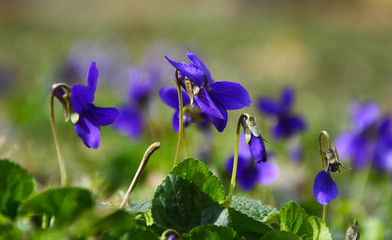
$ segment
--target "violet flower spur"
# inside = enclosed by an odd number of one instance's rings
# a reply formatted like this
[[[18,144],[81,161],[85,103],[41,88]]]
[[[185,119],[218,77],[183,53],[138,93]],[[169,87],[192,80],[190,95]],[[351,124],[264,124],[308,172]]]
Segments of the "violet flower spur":
[[[94,94],[96,89],[98,78],[98,71],[96,67],[96,63],[92,61],[87,77],[87,86],[77,84],[72,87],[70,95],[72,108],[77,114],[70,118],[74,124],[74,129],[77,134],[83,141],[86,146],[90,148],[98,148],[100,144],[100,126],[104,126],[112,124],[117,118],[119,114],[118,110],[114,108],[105,108],[97,107],[92,103],[94,99]]]
[[[282,91],[281,100],[275,100],[268,98],[260,98],[258,105],[262,113],[273,116],[277,118],[277,123],[273,130],[273,136],[278,139],[281,138],[286,138],[294,135],[306,129],[306,123],[304,119],[300,116],[293,113],[291,109],[293,105],[294,97],[294,91],[290,88],[286,88]]]
[[[245,88],[239,84],[234,82],[228,82],[224,81],[218,82],[214,81],[208,69],[200,59],[192,52],[188,52],[187,56],[191,64],[177,62],[172,60],[166,56],[167,60],[186,78],[181,79],[181,85],[187,92],[190,96],[191,103],[195,102],[208,117],[212,122],[218,131],[221,132],[225,129],[228,117],[227,114],[227,110],[235,110],[250,106],[251,102],[249,95]]]
[[[183,123],[185,128],[192,123],[196,123],[200,127],[204,128],[208,127],[208,119],[206,115],[198,108],[194,105],[190,107],[190,99],[188,95],[182,90],[182,94],[184,110]],[[174,131],[178,132],[179,128],[179,115],[178,94],[176,88],[164,87],[159,92],[159,94],[163,102],[164,102],[168,105],[176,110],[173,115],[172,120],[172,126]]]
[[[246,145],[245,135],[242,135],[240,139],[239,151],[238,155],[237,176],[236,177],[240,184],[240,187],[244,190],[252,190],[256,185],[258,183],[265,186],[274,183],[279,177],[279,169],[277,164],[269,162],[256,162],[252,157],[250,150]],[[226,162],[226,172],[232,175],[232,170],[234,158],[232,155]]]

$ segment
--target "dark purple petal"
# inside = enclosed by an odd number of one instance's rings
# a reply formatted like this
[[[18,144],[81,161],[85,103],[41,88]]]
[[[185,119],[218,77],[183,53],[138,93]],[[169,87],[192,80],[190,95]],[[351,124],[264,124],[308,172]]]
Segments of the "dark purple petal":
[[[219,102],[218,101],[214,102],[213,100],[208,94],[204,88],[202,89],[201,89],[198,95],[195,99],[196,104],[197,104],[208,117],[214,125],[219,132],[221,132],[225,129],[227,122],[228,117],[227,116],[227,112],[223,105]],[[219,118],[215,116],[220,115]]]
[[[253,160],[259,163],[262,162],[266,162],[267,160],[267,155],[264,143],[262,138],[260,137],[262,136],[256,137],[252,135],[252,136],[248,144]]]
[[[335,199],[338,195],[339,194],[338,189],[330,174],[330,173],[327,172],[323,170],[319,172],[314,181],[313,190],[314,196],[317,202],[318,202],[323,205],[327,205],[331,200]]]
[[[200,88],[203,87],[206,82],[206,78],[202,71],[201,71],[195,66],[190,64],[182,63],[177,62],[170,59],[166,56],[165,56],[168,61],[177,69],[194,83],[194,84]]]
[[[90,91],[88,87],[78,84],[77,84],[72,87],[70,96],[71,98],[71,102],[72,106],[76,113],[81,113],[86,107],[86,106],[94,100],[94,96],[92,92]]]
[[[141,114],[137,108],[132,106],[125,106],[121,107],[119,112],[119,116],[115,122],[114,123],[114,128],[128,136],[135,138],[137,138],[141,136],[143,128],[143,118]]]
[[[282,108],[284,112],[289,112],[292,105],[292,103],[294,99],[294,93],[292,89],[290,88],[285,88],[282,93],[281,100]]]
[[[353,121],[355,125],[355,127],[359,129],[359,130],[363,130],[375,123],[378,119],[380,114],[380,110],[378,104],[376,103],[369,103],[363,106],[358,103],[354,103],[353,110],[352,108],[353,116]]]
[[[176,240],[177,239],[177,235],[174,233],[172,232],[170,232],[166,234],[166,236],[167,240]]]
[[[94,94],[96,89],[98,79],[99,75],[98,71],[96,67],[96,63],[94,62],[92,62],[90,66],[90,68],[87,77],[87,85],[92,94]]]
[[[84,111],[79,114],[79,119],[77,123],[74,126],[75,131],[79,137],[83,140],[84,143],[87,147],[96,149],[99,147],[100,143],[100,128],[97,121],[96,122],[95,118],[86,111]]]
[[[302,131],[306,128],[306,124],[304,120],[301,118],[297,116],[281,116],[278,120],[278,122],[273,131],[273,134],[275,138],[284,138],[289,137],[297,133],[298,132]]]
[[[246,89],[239,84],[234,82],[228,82],[223,81],[219,82],[216,82],[210,86],[209,94],[215,99],[221,102],[224,107],[228,110],[235,110],[250,106],[251,100],[248,93]]]
[[[164,87],[159,92],[160,98],[161,96],[162,101],[171,107],[178,110],[179,109],[178,96],[178,92],[176,88]],[[190,99],[186,92],[182,90],[183,104],[184,106],[189,104],[190,100]]]
[[[281,111],[280,106],[280,105],[277,101],[267,98],[261,98],[259,101],[258,106],[262,112],[263,113],[267,115],[277,115]]]
[[[210,117],[212,117],[220,119],[224,119],[224,114],[221,108],[226,112],[226,110],[220,101],[214,101],[214,100],[209,94],[205,88],[201,88],[203,89],[200,89],[199,94],[195,97],[195,101],[196,101],[198,105],[202,110],[204,112]],[[216,106],[220,104],[220,107]]]
[[[274,163],[268,162],[261,162],[261,163],[256,165],[256,166],[258,169],[258,180],[260,183],[261,184],[265,186],[273,183],[277,180],[278,180],[280,173],[278,165]]]
[[[212,78],[209,70],[208,69],[200,59],[192,52],[188,52],[187,55],[187,56],[191,63],[199,69],[205,75],[207,79],[209,84],[211,84],[213,83],[213,79]]]
[[[259,173],[257,167],[253,164],[254,165],[250,165],[243,170],[241,178],[238,178],[238,180],[242,189],[245,190],[252,190],[256,185],[258,181],[258,177]]]
[[[104,126],[112,124],[118,117],[119,115],[119,111],[115,108],[108,108],[96,107],[96,106],[92,104],[88,104],[87,107],[87,111],[89,111],[94,117],[97,121],[100,126]]]
[[[177,110],[173,113],[172,122],[172,126],[174,131],[178,132],[179,130],[179,110]]]

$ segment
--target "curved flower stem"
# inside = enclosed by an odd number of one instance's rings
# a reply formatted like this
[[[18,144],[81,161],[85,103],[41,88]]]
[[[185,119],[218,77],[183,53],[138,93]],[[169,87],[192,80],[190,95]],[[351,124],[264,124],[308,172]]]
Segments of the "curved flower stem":
[[[238,160],[238,151],[239,147],[240,131],[242,123],[243,118],[247,117],[246,116],[245,114],[242,114],[239,118],[238,120],[236,132],[236,140],[234,156],[233,164],[232,173],[231,179],[229,192],[228,197],[226,201],[226,207],[227,209],[230,205],[236,183],[236,179]]]
[[[322,136],[325,136],[327,140],[328,148],[332,148],[331,145],[330,137],[328,133],[324,130],[320,132],[319,137],[319,146],[320,154],[322,165],[324,170],[328,170],[324,168],[326,168],[324,152],[322,146]]]
[[[177,235],[176,236],[180,238],[181,236],[182,235],[175,230],[173,229],[168,229],[166,230],[162,233],[160,240],[161,239],[167,239],[166,235],[169,233],[173,233]]]
[[[179,103],[179,124],[178,137],[176,151],[174,160],[173,165],[173,167],[177,165],[179,157],[180,150],[182,138],[183,132],[184,134],[183,119],[183,104],[182,93],[178,77],[178,71],[176,68],[175,73],[176,83],[177,87]]]
[[[132,192],[135,187],[137,182],[140,177],[142,172],[147,164],[150,157],[156,150],[160,148],[160,142],[155,142],[148,147],[145,153],[137,171],[133,179],[125,196],[120,206],[120,209],[123,208],[128,201]]]
[[[52,89],[50,97],[50,118],[53,135],[59,164],[60,169],[61,181],[61,186],[66,186],[67,184],[67,175],[64,162],[61,154],[59,142],[57,132],[55,127],[54,110],[54,98],[56,89],[60,87],[65,88],[68,92],[69,93],[70,92],[70,88],[65,84],[58,84]]]
[[[319,137],[319,147],[321,160],[323,168],[323,169],[327,171],[326,166],[324,152],[322,146],[322,135],[323,137],[324,135],[327,140],[328,148],[331,149],[331,143],[329,133],[324,130],[320,132]],[[327,205],[323,205],[322,221],[325,222],[326,218],[327,209]]]

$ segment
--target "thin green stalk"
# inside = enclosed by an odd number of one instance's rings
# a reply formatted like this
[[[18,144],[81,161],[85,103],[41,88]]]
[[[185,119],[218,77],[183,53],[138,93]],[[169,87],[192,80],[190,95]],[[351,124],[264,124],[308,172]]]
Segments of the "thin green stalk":
[[[185,128],[183,128],[183,138],[184,146],[185,158],[188,158],[189,157],[189,153],[187,140],[185,132]]]
[[[226,207],[227,209],[230,205],[236,183],[236,178],[238,162],[238,154],[240,135],[240,131],[243,117],[247,117],[243,114],[242,114],[239,119],[237,124],[236,135],[236,140],[234,156],[233,164],[232,173],[231,179],[229,192],[228,197],[226,203]]]
[[[319,137],[319,147],[321,160],[323,168],[323,169],[327,171],[326,166],[324,152],[322,146],[322,136],[325,136],[327,140],[328,148],[330,149],[332,148],[329,134],[325,131],[324,130],[320,132]],[[327,206],[325,205],[323,205],[322,221],[325,222],[326,218],[327,210]]]
[[[61,154],[59,142],[57,132],[55,127],[54,110],[54,94],[56,89],[60,87],[66,88],[65,89],[69,92],[71,91],[70,90],[68,86],[64,84],[58,84],[52,89],[50,97],[50,118],[53,135],[59,164],[61,177],[61,186],[66,186],[67,184],[67,175],[65,167],[64,161]]]
[[[181,146],[182,136],[184,131],[183,128],[183,104],[182,93],[178,77],[178,71],[176,68],[175,74],[177,89],[178,93],[179,105],[179,124],[178,137],[176,151],[174,160],[173,165],[173,167],[177,165],[178,163],[179,155]]]
[[[324,223],[326,220],[327,206],[325,205],[323,205],[323,209],[322,220]]]
[[[120,206],[120,208],[123,208],[128,201],[134,188],[135,188],[137,182],[141,175],[141,174],[146,166],[150,157],[156,150],[160,148],[160,144],[159,142],[155,142],[148,147],[145,153],[137,171],[134,177]]]

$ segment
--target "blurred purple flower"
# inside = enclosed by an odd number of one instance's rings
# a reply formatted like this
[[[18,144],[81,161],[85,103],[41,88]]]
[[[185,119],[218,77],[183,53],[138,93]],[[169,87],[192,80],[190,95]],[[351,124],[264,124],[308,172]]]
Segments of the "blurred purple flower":
[[[358,103],[354,103],[352,110],[352,117],[353,129],[342,133],[338,137],[335,142],[341,158],[347,158],[352,159],[354,167],[359,168],[365,167],[370,162],[373,160],[375,152],[376,144],[380,136],[378,127],[378,123],[380,116],[380,110],[377,103],[372,102],[365,105],[362,105]]]
[[[239,149],[238,163],[237,168],[237,175],[236,177],[240,184],[241,188],[245,190],[249,190],[253,189],[258,182],[262,185],[269,185],[273,183],[278,179],[279,175],[279,169],[277,164],[268,162],[262,162],[256,163],[251,154],[250,149],[246,145],[246,141],[244,136],[241,136],[240,140]],[[232,172],[233,162],[234,160],[234,156],[231,156],[228,160],[226,164],[226,170],[230,175]]]
[[[313,190],[314,196],[317,201],[318,202],[323,205],[327,205],[331,200],[335,199],[338,195],[339,194],[338,189],[330,174],[330,172],[328,172],[323,169],[317,175],[314,181]]]
[[[233,82],[227,82],[223,81],[219,82],[214,81],[208,69],[200,59],[192,52],[188,52],[187,56],[191,64],[176,62],[166,57],[169,62],[192,82],[192,89],[195,102],[208,117],[212,122],[218,131],[221,132],[225,129],[228,117],[227,114],[227,110],[235,110],[250,106],[251,102],[248,92],[240,84]]]
[[[281,138],[286,138],[294,135],[297,133],[306,129],[306,123],[304,119],[300,116],[293,113],[291,109],[293,104],[294,98],[294,91],[290,88],[286,88],[282,91],[281,100],[276,100],[268,98],[260,98],[258,105],[262,113],[273,116],[277,119],[277,123],[273,130],[273,136],[278,139]]]
[[[190,99],[186,92],[182,91],[183,102],[184,110],[183,122],[185,127],[189,126],[192,123],[197,123],[200,127],[204,128],[208,126],[207,120],[208,121],[207,117],[200,109],[195,106],[190,106]],[[168,105],[176,110],[173,115],[172,120],[172,125],[174,130],[178,132],[179,126],[179,110],[178,97],[178,93],[176,88],[165,87],[160,90],[159,94],[163,102],[164,102]]]
[[[374,160],[374,166],[378,168],[379,170],[383,170],[388,172],[392,172],[392,140],[391,125],[391,121],[392,121],[390,117],[384,117],[381,121],[381,122],[378,128],[380,135],[375,147]]]
[[[97,107],[92,103],[94,99],[94,94],[96,89],[98,78],[98,71],[96,67],[96,63],[92,61],[87,77],[87,86],[77,84],[72,86],[70,95],[72,108],[78,115],[78,119],[74,124],[74,128],[79,137],[80,137],[88,148],[98,148],[100,144],[100,126],[104,126],[112,124],[116,119],[120,113],[114,108],[103,108]]]
[[[119,131],[130,137],[134,138],[138,138],[142,135],[143,131],[143,126],[145,122],[143,115],[144,110],[148,107],[149,100],[154,90],[159,86],[161,78],[160,74],[156,70],[155,68],[150,69],[146,66],[143,65],[138,67],[132,68],[129,73],[129,85],[127,95],[127,102],[120,107],[120,114],[118,119],[113,126]]]

